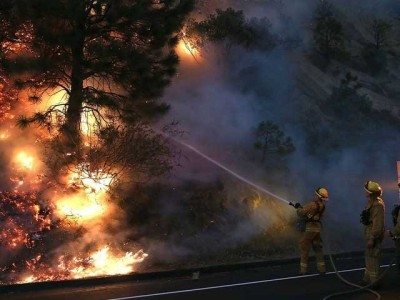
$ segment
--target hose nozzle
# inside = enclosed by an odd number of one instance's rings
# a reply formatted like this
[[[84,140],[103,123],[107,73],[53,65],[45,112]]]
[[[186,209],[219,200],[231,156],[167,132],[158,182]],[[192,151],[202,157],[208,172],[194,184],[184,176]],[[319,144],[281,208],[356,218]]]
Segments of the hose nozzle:
[[[297,203],[289,202],[289,205],[294,207],[295,209],[302,208],[301,204],[299,203]]]

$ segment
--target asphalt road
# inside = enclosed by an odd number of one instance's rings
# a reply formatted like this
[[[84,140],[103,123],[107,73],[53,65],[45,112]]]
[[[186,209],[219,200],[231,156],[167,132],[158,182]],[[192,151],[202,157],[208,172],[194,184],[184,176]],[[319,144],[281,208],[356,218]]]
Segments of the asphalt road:
[[[204,299],[208,300],[215,299],[246,300],[251,299],[258,300],[275,299],[279,300],[286,299],[321,299],[330,294],[351,289],[337,278],[335,274],[329,272],[325,275],[319,275],[310,270],[311,274],[301,277],[297,275],[298,263],[292,261],[279,264],[257,266],[252,264],[251,268],[247,267],[223,272],[214,272],[200,271],[199,280],[193,280],[193,269],[186,274],[165,278],[138,280],[134,276],[128,277],[121,282],[115,283],[100,283],[95,280],[91,283],[86,282],[84,286],[78,282],[75,284],[70,282],[67,287],[59,286],[55,288],[48,284],[45,288],[40,285],[30,285],[28,290],[20,287],[0,289],[0,299],[15,300],[37,299],[50,300],[68,300],[72,299],[83,300],[100,300],[159,299],[163,300]],[[363,269],[363,260],[361,256],[351,256],[336,260],[337,267],[344,272],[340,273],[347,279],[356,283],[361,280]],[[383,300],[400,299],[400,277],[394,268],[383,267],[382,270],[388,270],[383,281],[383,287],[378,291],[381,295]],[[332,298],[335,299],[375,299],[377,297],[362,291],[354,294]],[[388,265],[392,255],[388,253],[383,256],[382,265]]]

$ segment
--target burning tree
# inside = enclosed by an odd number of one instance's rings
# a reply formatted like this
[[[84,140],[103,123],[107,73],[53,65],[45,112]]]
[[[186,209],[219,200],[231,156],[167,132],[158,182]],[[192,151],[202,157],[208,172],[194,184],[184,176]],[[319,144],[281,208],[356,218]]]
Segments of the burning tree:
[[[10,46],[13,44],[18,44],[18,40],[17,27],[14,23],[12,18],[6,17],[10,14],[12,6],[9,1],[5,1],[0,3],[0,58],[7,54],[10,54],[14,49]],[[17,94],[10,81],[4,74],[3,70],[0,70],[0,122],[3,123],[10,119],[10,113],[13,105],[17,99]],[[3,131],[0,135],[0,139],[4,139],[4,134]]]
[[[83,112],[90,112],[98,125],[107,124],[109,120],[130,121],[165,111],[169,107],[156,101],[175,73],[178,60],[173,48],[177,41],[177,35],[186,16],[192,8],[192,0],[171,1],[97,0],[56,0],[52,1],[40,0],[1,1],[13,7],[12,13],[8,14],[8,19],[30,28],[31,33],[30,38],[21,37],[19,43],[26,44],[29,51],[22,51],[2,58],[1,65],[7,74],[16,78],[17,87],[28,91],[30,101],[40,102],[47,93],[62,92],[66,94],[64,102],[55,104],[31,116],[21,118],[19,124],[25,126],[33,122],[50,126],[57,125],[61,132],[65,143],[71,149],[77,149],[81,144],[81,117]]]
[[[4,77],[3,78],[0,74],[0,122],[4,122],[13,117],[11,115],[11,110],[13,106],[17,99],[17,95],[15,89],[11,86],[9,81]],[[0,138],[1,140],[1,136],[0,134]]]
[[[143,251],[133,252],[125,236],[115,239],[114,233],[123,226],[123,211],[110,201],[110,187],[125,170],[137,180],[142,175],[160,175],[170,168],[171,152],[164,135],[155,133],[147,123],[150,118],[166,111],[168,106],[157,101],[175,73],[178,61],[175,49],[184,19],[191,9],[193,0],[168,1],[156,0],[53,0],[6,0],[0,2],[0,44],[2,52],[0,56],[0,84],[4,84],[4,98],[14,96],[8,89],[8,82],[13,82],[21,101],[30,100],[35,108],[17,107],[29,111],[18,123],[22,128],[34,123],[40,126],[29,132],[34,138],[32,149],[37,155],[42,147],[41,141],[45,141],[45,159],[52,174],[42,168],[36,168],[36,156],[29,151],[23,141],[10,155],[15,155],[15,167],[10,171],[17,200],[8,201],[13,205],[0,206],[0,223],[6,224],[7,234],[2,234],[0,249],[10,245],[19,248],[11,260],[0,260],[0,270],[4,271],[4,280],[0,275],[0,282],[24,282],[119,274],[132,272],[135,264],[148,256]],[[32,200],[21,196],[22,190],[34,190],[39,196]],[[0,104],[0,119],[11,109],[3,100]],[[106,224],[113,213],[120,215],[110,230]],[[20,222],[20,215],[33,222]],[[48,129],[50,134],[45,136],[43,128]],[[62,186],[55,184],[55,178]],[[96,233],[96,241],[91,238]],[[123,265],[117,266],[117,260]]]

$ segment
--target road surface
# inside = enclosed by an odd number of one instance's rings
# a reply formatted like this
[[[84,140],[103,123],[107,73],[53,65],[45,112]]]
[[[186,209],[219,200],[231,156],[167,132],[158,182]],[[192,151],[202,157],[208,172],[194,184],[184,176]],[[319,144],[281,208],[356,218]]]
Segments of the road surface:
[[[199,279],[193,281],[193,273],[197,270],[190,270],[163,278],[156,276],[138,280],[136,276],[127,277],[119,282],[111,282],[94,280],[82,282],[69,282],[63,286],[63,284],[30,285],[26,286],[0,287],[0,299],[15,300],[37,299],[50,300],[127,300],[132,299],[167,300],[200,299],[259,300],[305,299],[309,300],[322,299],[329,294],[352,289],[341,282],[331,270],[327,274],[322,276],[311,271],[310,275],[302,276],[297,276],[298,262],[291,261],[280,264],[275,263],[271,265],[263,263],[234,268],[230,267],[221,267],[218,272],[214,271],[200,270]],[[388,270],[384,279],[382,289],[378,290],[384,300],[400,299],[400,277],[396,272],[395,267],[389,268],[387,267],[392,257],[392,253],[386,253],[382,259],[382,270]],[[363,259],[361,255],[336,258],[336,264],[345,278],[356,283],[361,280],[363,269]],[[365,292],[359,292],[354,294],[336,297],[332,299],[376,299],[376,297]],[[313,260],[310,264],[313,268]]]

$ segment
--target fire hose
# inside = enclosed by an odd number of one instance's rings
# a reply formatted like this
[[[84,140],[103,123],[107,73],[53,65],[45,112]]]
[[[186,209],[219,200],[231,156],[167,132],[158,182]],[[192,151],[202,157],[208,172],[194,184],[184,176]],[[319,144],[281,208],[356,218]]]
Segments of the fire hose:
[[[347,280],[340,274],[335,264],[332,253],[330,249],[329,237],[324,229],[323,223],[321,221],[321,231],[328,246],[328,254],[330,262],[335,274],[340,280],[346,284],[355,288],[355,289],[348,291],[334,293],[327,296],[322,299],[325,300],[340,296],[347,295],[364,291],[368,292],[376,296],[376,299],[379,300],[381,299],[381,295],[377,292],[371,289],[372,287],[383,279],[394,264],[395,259],[396,261],[396,256],[394,256],[390,262],[389,267],[374,281],[365,286],[358,285]],[[295,204],[289,201],[289,205],[290,205],[297,209],[303,207],[298,203]]]
[[[343,282],[348,285],[356,288],[356,289],[348,291],[334,293],[327,296],[322,300],[325,300],[344,295],[347,295],[360,292],[362,291],[366,291],[376,296],[377,300],[381,299],[381,295],[375,291],[370,288],[382,279],[386,275],[388,271],[394,264],[395,256],[391,261],[388,269],[379,276],[377,280],[365,286],[358,285],[351,282],[342,277],[337,269],[333,259],[332,253],[329,248],[328,253],[332,267],[335,273],[339,279]],[[242,176],[231,170],[224,165],[213,159],[194,147],[182,141],[180,141],[175,138],[168,136],[173,140],[178,143],[193,151],[202,157],[207,160],[228,172],[240,180],[273,197],[296,208],[296,209],[302,206],[298,203],[295,204],[284,199],[257,185]],[[327,243],[329,246],[329,241],[328,237],[321,223],[322,232]],[[161,132],[161,134],[166,135],[165,133]]]
[[[381,299],[381,295],[377,292],[371,289],[372,287],[385,277],[389,270],[394,264],[396,257],[395,255],[390,262],[389,267],[374,281],[365,286],[358,285],[347,280],[339,273],[335,264],[332,253],[331,254],[329,239],[327,234],[322,223],[321,222],[321,227],[322,233],[326,242],[328,246],[328,254],[331,265],[336,275],[340,280],[346,284],[355,288],[355,289],[348,291],[339,292],[331,294],[322,299],[325,300],[340,296],[347,295],[364,291],[368,292],[376,296],[377,300]]]

